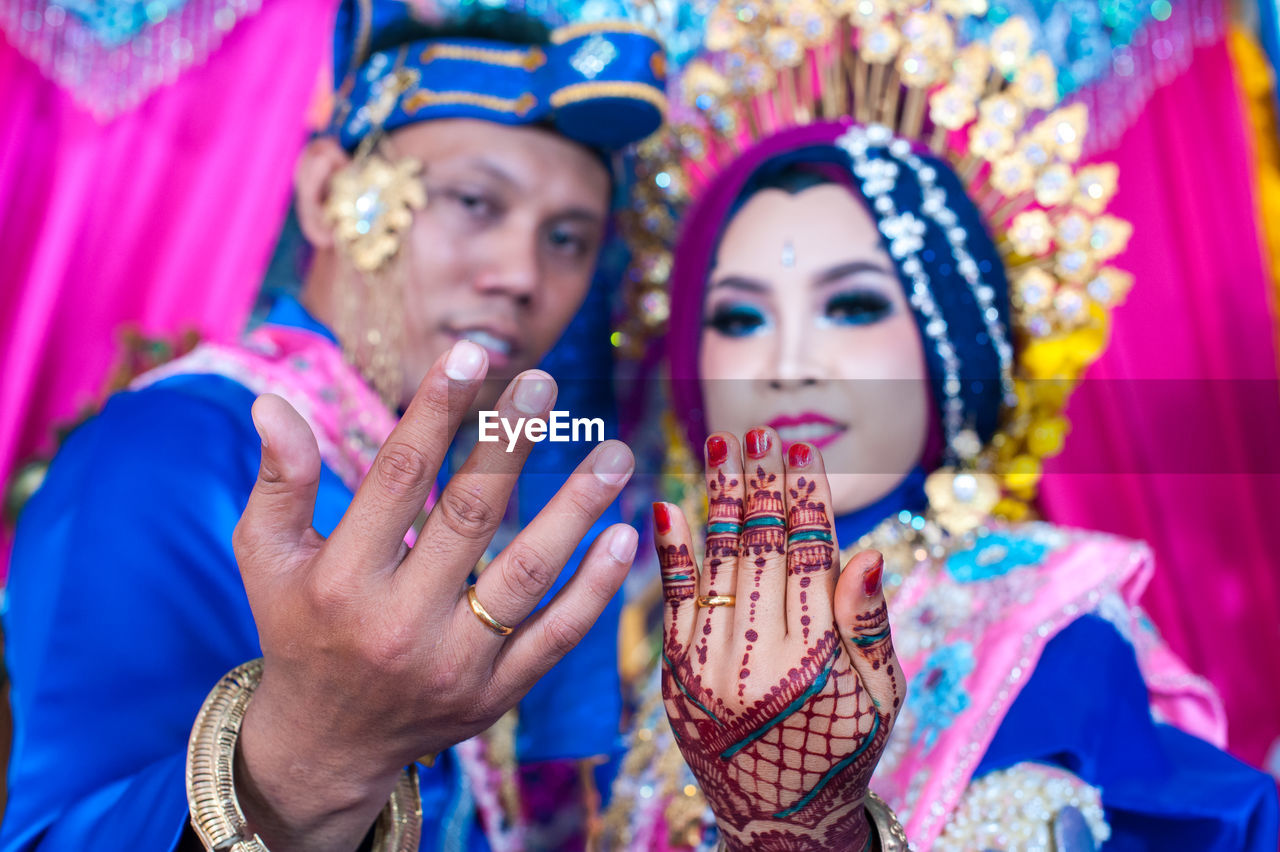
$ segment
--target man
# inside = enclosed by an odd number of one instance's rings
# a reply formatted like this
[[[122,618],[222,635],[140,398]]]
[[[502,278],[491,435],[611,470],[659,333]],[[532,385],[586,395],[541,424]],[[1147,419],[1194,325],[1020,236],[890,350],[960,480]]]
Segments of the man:
[[[608,220],[611,152],[652,132],[661,120],[660,47],[629,26],[574,28],[528,38],[487,32],[488,39],[428,37],[392,2],[361,20],[346,3],[339,24],[337,133],[310,143],[295,172],[299,221],[316,253],[299,302],[283,301],[249,347],[207,347],[108,402],[103,412],[70,437],[19,524],[5,618],[16,730],[0,849],[202,848],[190,829],[185,779],[196,790],[208,780],[185,769],[188,738],[205,695],[227,670],[261,655],[262,675],[233,746],[235,794],[247,825],[272,851],[357,849],[416,759],[440,755],[433,768],[409,771],[422,788],[422,848],[487,846],[467,797],[477,792],[453,746],[489,727],[583,636],[617,589],[635,553],[636,531],[619,523],[602,531],[550,604],[536,608],[629,477],[635,463],[626,447],[613,440],[595,447],[548,505],[488,565],[468,595],[469,575],[490,544],[531,443],[482,443],[435,495],[453,433],[487,407],[507,418],[545,417],[555,402],[556,383],[533,367],[563,332],[587,292]],[[397,425],[369,383],[405,413]],[[369,259],[369,234],[387,238]],[[354,200],[344,213],[340,196],[354,185]]]

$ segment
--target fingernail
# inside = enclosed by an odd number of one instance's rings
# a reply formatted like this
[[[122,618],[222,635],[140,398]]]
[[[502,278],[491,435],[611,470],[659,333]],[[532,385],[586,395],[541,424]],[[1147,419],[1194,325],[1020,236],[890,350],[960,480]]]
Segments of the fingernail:
[[[727,459],[728,449],[727,443],[723,437],[719,436],[710,436],[706,442],[706,449],[709,465],[714,466],[718,466],[725,463]]]
[[[812,448],[807,443],[799,442],[791,445],[788,451],[788,463],[790,467],[799,468],[807,467],[810,463],[812,459]]]
[[[593,473],[603,482],[610,485],[616,485],[625,481],[631,473],[634,467],[634,459],[624,444],[616,443],[609,443],[597,455],[592,467]]]
[[[609,553],[619,562],[631,562],[634,558],[636,552],[638,540],[638,534],[636,530],[628,525],[614,530],[608,546]]]
[[[667,504],[662,502],[654,502],[652,505],[653,510],[655,527],[658,534],[666,535],[670,530],[670,516]]]
[[[456,381],[470,381],[476,379],[482,371],[486,360],[486,356],[482,347],[470,341],[463,340],[454,344],[445,363],[445,372],[448,377]]]
[[[767,431],[763,429],[758,428],[748,431],[745,437],[745,442],[747,454],[752,458],[757,459],[761,458],[768,453],[771,445],[771,439]]]
[[[864,592],[867,597],[874,597],[880,592],[881,588],[883,569],[884,565],[883,561],[883,557],[878,557],[875,563],[864,575]]]
[[[539,373],[522,375],[517,381],[513,395],[513,402],[516,408],[524,413],[534,415],[542,413],[551,402],[553,391],[553,383]]]

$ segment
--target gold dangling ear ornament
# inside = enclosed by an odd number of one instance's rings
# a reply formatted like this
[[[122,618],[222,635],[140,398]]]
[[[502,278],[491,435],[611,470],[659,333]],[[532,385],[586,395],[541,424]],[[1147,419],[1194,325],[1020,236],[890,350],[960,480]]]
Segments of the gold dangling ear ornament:
[[[337,252],[349,265],[346,273],[339,276],[339,327],[337,331],[349,361],[359,367],[387,405],[394,410],[399,402],[402,375],[403,295],[398,263],[415,211],[425,209],[428,197],[422,180],[423,164],[412,157],[392,158],[386,155],[381,127],[402,94],[416,82],[414,73],[397,69],[382,79],[376,99],[367,106],[373,127],[357,148],[350,163],[332,176],[324,208],[334,236]]]
[[[352,163],[333,175],[325,208],[341,250],[360,273],[377,273],[398,253],[405,234],[411,225],[414,211],[424,209],[427,200],[425,189],[421,181],[422,163],[408,156],[392,162],[376,151],[358,152]]]
[[[403,68],[404,54],[402,50],[394,69],[374,84],[374,96],[366,106],[370,128],[353,154],[351,162],[332,177],[325,205],[325,213],[333,227],[339,246],[360,273],[378,272],[398,253],[404,234],[411,225],[414,211],[424,209],[427,199],[421,179],[423,164],[409,156],[392,160],[383,156],[383,125],[405,93],[418,84],[418,72]]]
[[[427,198],[421,178],[422,165],[411,157],[392,161],[375,151],[358,153],[351,163],[332,177],[326,206],[339,256],[344,262],[339,268],[337,284],[338,304],[337,333],[349,363],[357,367],[392,411],[398,406],[402,392],[403,368],[405,244],[415,211],[424,209]]]

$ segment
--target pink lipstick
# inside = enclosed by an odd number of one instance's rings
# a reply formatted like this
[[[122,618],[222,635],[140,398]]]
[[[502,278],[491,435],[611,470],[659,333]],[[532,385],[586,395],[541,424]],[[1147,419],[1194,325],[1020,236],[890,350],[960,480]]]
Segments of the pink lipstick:
[[[819,413],[810,411],[794,415],[781,415],[769,421],[768,425],[777,431],[786,451],[796,441],[804,441],[819,449],[825,448],[844,434],[849,429],[847,425]]]

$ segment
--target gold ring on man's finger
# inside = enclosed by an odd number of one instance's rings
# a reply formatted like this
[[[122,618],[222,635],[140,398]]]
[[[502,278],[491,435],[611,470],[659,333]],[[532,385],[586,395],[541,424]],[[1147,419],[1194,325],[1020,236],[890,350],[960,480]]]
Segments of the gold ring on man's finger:
[[[479,601],[476,590],[476,586],[474,584],[468,588],[467,595],[471,610],[487,629],[499,636],[508,636],[513,632],[513,628],[506,626],[494,618]]]
[[[723,606],[734,606],[736,603],[736,597],[732,595],[702,595],[697,597],[696,602],[697,608],[711,608]]]

